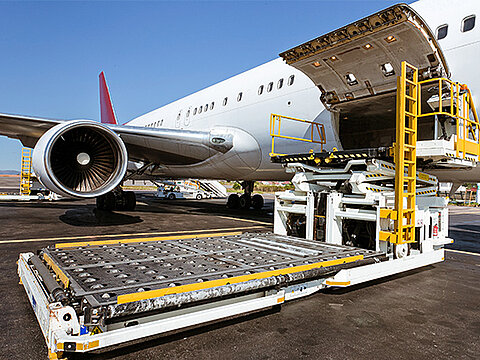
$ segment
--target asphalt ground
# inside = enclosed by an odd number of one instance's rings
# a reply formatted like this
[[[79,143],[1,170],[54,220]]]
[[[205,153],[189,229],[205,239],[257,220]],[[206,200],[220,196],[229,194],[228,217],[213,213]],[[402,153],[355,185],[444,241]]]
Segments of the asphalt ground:
[[[480,333],[480,209],[451,207],[450,236],[456,240],[447,253],[445,262],[341,291],[326,291],[282,305],[281,311],[265,311],[165,337],[158,337],[107,352],[87,356],[94,359],[258,359],[466,359],[478,358]],[[0,202],[0,320],[1,346],[0,359],[45,359],[47,352],[42,333],[16,273],[16,262],[19,253],[36,250],[58,242],[66,242],[116,238],[239,230],[244,231],[272,231],[272,201],[261,211],[227,211],[224,200],[197,201],[193,200],[164,201],[148,196],[140,199],[136,212],[96,213],[93,200],[25,203]]]

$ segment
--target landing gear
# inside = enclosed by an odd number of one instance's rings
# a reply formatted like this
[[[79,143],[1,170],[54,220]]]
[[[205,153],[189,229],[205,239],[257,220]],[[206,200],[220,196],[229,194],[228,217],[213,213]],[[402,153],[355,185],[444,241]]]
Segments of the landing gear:
[[[249,209],[251,206],[252,201],[251,199],[251,195],[246,193],[244,193],[244,194],[240,196],[239,201],[240,208],[245,209]]]
[[[264,205],[264,200],[262,196],[258,194],[254,194],[252,198],[252,207],[256,210],[260,210]]]
[[[241,185],[244,190],[244,194],[240,196],[237,194],[231,194],[227,201],[227,207],[230,209],[236,209],[240,208],[246,210],[250,209],[252,207],[257,210],[261,209],[264,204],[264,200],[262,196],[258,194],[252,195],[254,187],[254,181],[244,181]]]
[[[238,195],[239,194],[231,194],[228,198],[227,203],[227,207],[230,209],[238,209],[240,206],[240,199]]]
[[[102,210],[111,211],[118,210],[133,211],[136,206],[136,194],[132,191],[114,190],[104,195],[100,196],[96,198],[96,206],[98,210]]]

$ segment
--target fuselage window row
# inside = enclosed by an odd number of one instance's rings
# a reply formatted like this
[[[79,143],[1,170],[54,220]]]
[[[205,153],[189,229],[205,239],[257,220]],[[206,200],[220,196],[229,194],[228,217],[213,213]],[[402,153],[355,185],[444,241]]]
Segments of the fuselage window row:
[[[473,14],[466,17],[462,20],[461,27],[461,32],[467,32],[472,30],[475,26],[476,15]],[[436,36],[437,40],[445,39],[448,33],[448,24],[443,24],[438,27],[436,31]]]
[[[205,106],[195,107],[193,110],[192,115],[201,114],[203,110],[205,113],[208,109],[213,110],[215,102],[211,102],[209,106],[208,102]],[[149,127],[158,127],[163,125],[163,120],[159,121],[160,122],[152,123],[145,126]],[[295,76],[291,75],[288,79],[287,84],[289,86],[293,85]],[[278,80],[277,87],[279,89],[283,87],[284,79],[282,78]],[[260,85],[258,89],[258,95],[263,94],[264,89],[264,85]],[[273,88],[273,82],[270,82],[267,88],[267,92],[271,92]],[[237,98],[237,102],[241,101],[243,97],[243,92],[239,92]],[[226,106],[228,101],[228,97],[224,97],[222,105]],[[186,117],[189,117],[191,110],[189,109],[186,114]],[[176,118],[181,117],[181,110]]]

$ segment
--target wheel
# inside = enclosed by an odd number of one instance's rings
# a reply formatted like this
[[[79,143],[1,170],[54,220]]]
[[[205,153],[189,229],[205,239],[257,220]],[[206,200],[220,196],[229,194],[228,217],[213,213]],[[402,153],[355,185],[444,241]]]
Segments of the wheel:
[[[134,211],[136,206],[136,194],[132,191],[128,191],[124,193],[124,209],[128,211]]]
[[[200,194],[197,194],[196,197],[197,200],[200,200],[204,197]]]
[[[168,199],[170,200],[174,200],[176,198],[175,194],[171,193],[168,195]]]
[[[252,200],[250,195],[244,194],[242,195],[241,195],[239,199],[241,209],[249,209],[251,206]]]
[[[104,195],[104,210],[111,211],[115,210],[116,208],[116,197],[114,193],[112,192],[110,192]]]
[[[259,210],[264,206],[264,200],[262,196],[258,194],[255,194],[252,198],[252,206],[254,209]]]
[[[227,203],[227,207],[230,209],[238,209],[240,206],[240,199],[238,195],[239,194],[231,194],[228,198]]]
[[[104,210],[105,208],[105,195],[102,195],[96,198],[96,208],[99,210]]]
[[[394,245],[394,257],[398,259],[406,257],[408,255],[409,255],[410,250],[409,245],[408,243],[406,243],[402,244]]]

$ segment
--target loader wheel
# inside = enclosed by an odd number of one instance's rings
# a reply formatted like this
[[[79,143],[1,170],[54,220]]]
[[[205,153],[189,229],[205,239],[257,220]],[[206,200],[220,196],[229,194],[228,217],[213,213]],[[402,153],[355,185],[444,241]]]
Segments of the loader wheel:
[[[409,255],[410,251],[410,247],[408,243],[406,243],[402,244],[394,245],[394,257],[397,259],[403,258]]]

